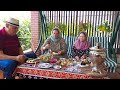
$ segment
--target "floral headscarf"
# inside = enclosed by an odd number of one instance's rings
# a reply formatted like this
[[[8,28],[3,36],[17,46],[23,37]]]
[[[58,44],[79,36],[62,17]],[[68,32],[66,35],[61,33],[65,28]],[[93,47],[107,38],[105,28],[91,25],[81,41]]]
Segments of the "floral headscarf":
[[[53,29],[51,32],[50,39],[54,42],[56,42],[60,40],[62,36],[61,32],[60,32],[59,28],[56,27],[54,28]],[[54,38],[53,33],[54,30],[57,30],[59,33],[59,34],[58,38]]]
[[[84,34],[86,38],[85,41],[80,41],[77,37],[77,39],[74,44],[74,47],[77,49],[84,50],[89,49],[90,45],[90,42],[87,41],[87,33],[85,32],[80,32],[79,36],[80,34]]]

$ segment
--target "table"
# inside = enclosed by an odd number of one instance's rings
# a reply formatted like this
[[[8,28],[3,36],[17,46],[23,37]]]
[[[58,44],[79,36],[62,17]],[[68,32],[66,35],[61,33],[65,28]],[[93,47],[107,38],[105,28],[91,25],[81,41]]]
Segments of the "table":
[[[36,66],[35,68],[33,64],[29,64],[25,63],[26,64],[19,65],[16,69],[15,71],[16,75],[17,75],[25,79],[110,79],[108,77],[98,78],[94,78],[90,76],[86,75],[86,72],[90,71],[92,69],[89,67],[83,67],[80,69],[84,72],[79,74],[78,73],[64,72],[66,71],[51,69],[40,69]]]

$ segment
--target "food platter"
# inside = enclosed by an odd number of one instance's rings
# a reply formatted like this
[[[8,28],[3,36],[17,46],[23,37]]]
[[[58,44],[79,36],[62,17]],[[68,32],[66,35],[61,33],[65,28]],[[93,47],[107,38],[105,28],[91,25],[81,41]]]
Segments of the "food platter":
[[[54,65],[53,68],[57,70],[63,68],[59,65]]]
[[[90,65],[88,64],[84,65],[80,65],[80,67],[88,67]]]
[[[72,67],[66,68],[63,70],[67,72],[77,73],[81,73],[81,69],[75,66],[70,66]]]
[[[43,69],[51,68],[53,65],[49,63],[40,63],[38,66],[38,68],[45,68]]]
[[[39,60],[37,59],[29,59],[25,62],[29,64],[34,64],[39,62]]]

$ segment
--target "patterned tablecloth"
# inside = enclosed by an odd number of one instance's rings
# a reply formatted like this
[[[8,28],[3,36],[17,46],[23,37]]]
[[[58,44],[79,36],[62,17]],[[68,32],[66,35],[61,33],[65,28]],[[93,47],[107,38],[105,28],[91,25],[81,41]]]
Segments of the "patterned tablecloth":
[[[98,78],[94,78],[85,74],[86,72],[91,70],[91,68],[89,67],[83,67],[81,68],[82,72],[83,73],[76,73],[66,72],[62,70],[56,70],[52,68],[50,69],[41,69],[36,66],[35,68],[34,65],[30,65],[29,63],[29,65],[25,63],[26,64],[23,64],[17,67],[15,71],[16,75],[17,75],[23,78],[28,79],[110,79],[108,77]]]

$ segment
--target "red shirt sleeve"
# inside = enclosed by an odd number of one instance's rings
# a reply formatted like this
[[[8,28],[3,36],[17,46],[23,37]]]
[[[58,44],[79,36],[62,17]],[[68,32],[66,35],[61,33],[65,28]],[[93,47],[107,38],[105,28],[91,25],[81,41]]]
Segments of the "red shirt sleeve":
[[[0,36],[0,50],[3,50],[3,46],[4,42],[3,44],[3,39],[1,35]]]
[[[20,41],[17,35],[18,43],[18,47],[21,47]]]

